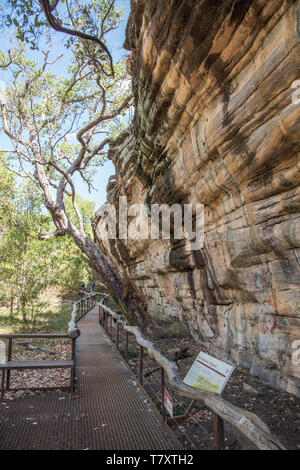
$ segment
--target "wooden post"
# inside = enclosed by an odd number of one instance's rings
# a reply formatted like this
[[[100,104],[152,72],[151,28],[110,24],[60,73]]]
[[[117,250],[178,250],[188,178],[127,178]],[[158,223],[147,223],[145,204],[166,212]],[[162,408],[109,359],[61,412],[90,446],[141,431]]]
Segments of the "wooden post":
[[[166,412],[164,398],[165,380],[165,375],[164,368],[162,367],[160,368],[161,378],[161,392],[162,410],[162,416],[163,422],[166,422]]]
[[[119,323],[117,320],[116,329],[116,347],[118,351],[119,349]]]
[[[8,344],[8,348],[7,361],[11,361],[12,359],[12,349],[13,345],[12,338],[9,338]],[[6,389],[9,390],[10,386],[10,379],[11,371],[9,370],[7,370],[6,377]]]
[[[224,441],[224,422],[215,412],[214,414],[213,430],[214,432],[214,442],[217,450],[224,450],[225,446]]]
[[[144,350],[143,346],[139,346],[139,381],[142,386],[143,386],[143,368]]]
[[[126,331],[125,340],[125,361],[128,362],[128,331]]]
[[[71,375],[70,386],[71,392],[74,392],[75,388],[75,366],[76,348],[76,339],[74,338],[72,338],[72,359],[74,362],[74,363],[71,369]]]

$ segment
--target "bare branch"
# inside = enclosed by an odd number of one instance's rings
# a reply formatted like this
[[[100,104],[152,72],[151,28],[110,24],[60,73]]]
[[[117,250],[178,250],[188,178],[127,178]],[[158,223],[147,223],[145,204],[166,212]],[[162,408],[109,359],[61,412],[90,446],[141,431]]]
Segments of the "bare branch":
[[[49,0],[49,7],[51,12],[56,8],[60,0]]]
[[[64,234],[66,233],[61,230],[59,228],[56,232],[49,234],[44,234],[40,233],[39,235],[39,239],[42,240],[47,240],[58,237],[66,235]]]
[[[82,234],[83,233],[84,233],[83,221],[80,212],[76,203],[76,193],[74,185],[72,180],[70,176],[57,165],[52,161],[48,162],[59,172],[63,175],[64,178],[71,187],[72,193],[72,202],[79,224],[79,228]],[[64,186],[64,191],[65,193],[65,185],[63,186],[62,184],[61,188],[63,188]],[[59,190],[58,193],[59,195]]]
[[[102,114],[98,117],[89,123],[77,133],[77,139],[80,143],[82,146],[86,148],[86,145],[83,139],[83,135],[85,134],[94,127],[96,127],[98,124],[108,120],[110,120],[116,117],[117,116],[125,109],[130,105],[133,98],[133,95],[131,95],[125,99],[121,106],[116,109],[111,113],[104,116]]]

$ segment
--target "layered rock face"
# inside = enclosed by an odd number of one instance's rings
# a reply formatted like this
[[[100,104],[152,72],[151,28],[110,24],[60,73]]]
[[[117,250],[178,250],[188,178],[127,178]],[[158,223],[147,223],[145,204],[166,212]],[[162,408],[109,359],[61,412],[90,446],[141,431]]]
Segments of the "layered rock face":
[[[205,204],[205,241],[202,249],[192,252],[185,240],[110,240],[102,238],[105,220],[98,215],[96,234],[101,245],[113,258],[116,264],[142,289],[150,312],[186,322],[195,338],[215,356],[259,376],[272,385],[300,396],[300,367],[292,350],[300,336],[300,100],[296,99],[295,81],[300,79],[300,1],[266,0],[132,0],[132,11],[127,30],[126,47],[133,52],[129,62],[136,102],[136,114],[133,126],[109,152],[118,174],[110,181],[107,200],[119,210],[119,196],[127,196],[129,204]]]

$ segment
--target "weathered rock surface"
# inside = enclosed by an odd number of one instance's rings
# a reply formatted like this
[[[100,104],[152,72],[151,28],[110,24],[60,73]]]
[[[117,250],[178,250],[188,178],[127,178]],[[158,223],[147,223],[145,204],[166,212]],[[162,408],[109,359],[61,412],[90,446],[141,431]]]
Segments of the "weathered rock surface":
[[[123,271],[142,288],[150,311],[182,320],[188,324],[194,337],[220,359],[227,360],[272,384],[300,396],[300,366],[292,362],[292,343],[300,338],[300,157],[300,104],[294,104],[292,83],[300,79],[300,0],[222,0],[132,0],[132,11],[127,30],[126,47],[132,51],[129,69],[133,76],[133,87],[136,99],[136,114],[133,126],[109,152],[118,173],[108,186],[108,200],[118,209],[119,195],[128,196],[128,204],[147,203],[174,204],[202,203],[205,208],[205,244],[202,250],[191,252],[184,241],[168,240],[101,240],[104,220],[99,217],[96,232],[99,241]]]

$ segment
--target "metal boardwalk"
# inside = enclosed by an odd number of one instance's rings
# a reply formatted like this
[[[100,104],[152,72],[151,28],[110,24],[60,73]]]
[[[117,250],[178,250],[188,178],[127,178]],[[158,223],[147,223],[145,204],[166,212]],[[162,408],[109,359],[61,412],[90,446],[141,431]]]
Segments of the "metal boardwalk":
[[[177,448],[149,405],[147,400],[135,383],[133,377],[114,352],[104,336],[102,328],[99,326],[97,308],[94,308],[80,323],[81,335],[77,341],[77,366],[78,392],[74,396],[60,393],[48,393],[19,398],[0,405],[0,449],[20,449],[70,450],[74,449],[109,450],[171,450]]]

